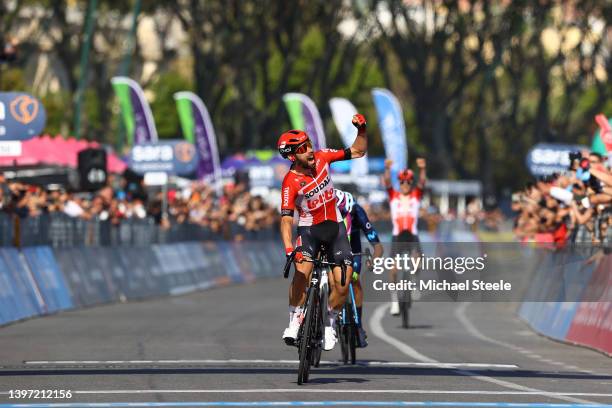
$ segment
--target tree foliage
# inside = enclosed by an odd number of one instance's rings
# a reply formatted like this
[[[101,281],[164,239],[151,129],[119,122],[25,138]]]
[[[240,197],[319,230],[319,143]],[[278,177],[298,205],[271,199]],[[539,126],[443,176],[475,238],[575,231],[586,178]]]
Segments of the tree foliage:
[[[128,75],[140,81],[151,99],[160,137],[178,137],[180,132],[172,93],[190,88],[205,101],[213,119],[222,153],[227,154],[240,150],[273,146],[280,131],[290,126],[281,95],[287,92],[303,92],[312,97],[321,111],[330,145],[341,145],[329,113],[328,100],[335,96],[348,97],[370,120],[372,155],[384,154],[370,92],[376,85],[390,88],[403,104],[411,153],[428,156],[433,177],[476,178],[482,180],[488,193],[498,191],[501,186],[515,186],[528,176],[522,165],[527,150],[538,141],[588,143],[594,128],[593,115],[602,111],[612,116],[612,67],[609,44],[612,3],[588,0],[579,3],[549,0],[534,2],[527,1],[371,0],[288,1],[266,0],[180,0],[173,2],[144,1],[138,28],[152,21],[158,50],[153,57],[145,53],[146,44],[140,38],[127,56],[133,1],[99,0],[94,41],[89,63],[83,123],[88,138],[114,143],[118,140],[118,109],[109,80],[131,62]],[[0,33],[21,33],[19,60],[9,66],[0,64],[0,89],[25,89],[43,97],[49,115],[49,131],[69,132],[72,119],[83,34],[85,2],[67,2],[59,0],[0,2]],[[53,72],[54,83],[44,79]]]

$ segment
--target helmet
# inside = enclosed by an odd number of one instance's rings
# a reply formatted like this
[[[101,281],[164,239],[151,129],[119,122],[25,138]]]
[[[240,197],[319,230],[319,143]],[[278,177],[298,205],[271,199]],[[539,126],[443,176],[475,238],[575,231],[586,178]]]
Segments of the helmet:
[[[307,133],[301,130],[289,130],[281,135],[277,143],[277,147],[280,153],[283,158],[287,158],[287,156],[294,153],[294,149],[301,144],[309,140]]]
[[[400,171],[397,176],[398,180],[403,181],[411,181],[413,178],[414,174],[412,170],[408,169],[403,169],[405,170]]]
[[[346,192],[336,189],[334,189],[335,194],[337,199],[337,203],[338,207],[344,210],[348,213],[352,211],[355,201],[353,195],[350,193]]]

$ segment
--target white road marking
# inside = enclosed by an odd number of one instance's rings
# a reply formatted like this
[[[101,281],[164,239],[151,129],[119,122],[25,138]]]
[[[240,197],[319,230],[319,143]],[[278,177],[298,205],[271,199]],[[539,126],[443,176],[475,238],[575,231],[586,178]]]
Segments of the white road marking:
[[[463,302],[454,312],[456,317],[467,331],[473,336],[481,340],[507,348],[514,350],[531,358],[537,361],[562,367],[566,369],[569,369],[591,374],[593,373],[587,370],[581,369],[579,367],[568,365],[564,363],[545,358],[531,351],[515,345],[491,338],[485,335],[476,328],[467,316],[466,313],[467,308],[471,302]],[[597,375],[608,375],[600,373]]]
[[[437,362],[437,361],[416,351],[416,350],[397,339],[387,334],[382,327],[382,320],[386,313],[390,305],[388,304],[382,304],[375,309],[370,320],[370,328],[373,335],[390,344],[405,354],[417,360],[424,362]],[[481,381],[495,384],[510,389],[526,392],[535,392],[541,395],[570,402],[579,403],[592,403],[594,402],[557,394],[552,394],[547,391],[542,390],[525,386],[511,382],[481,375],[472,371],[464,370],[456,370],[455,372]],[[488,339],[494,342],[498,342],[481,334],[463,314],[464,319],[467,324],[466,329],[471,332],[474,336],[483,339]],[[466,311],[464,307],[463,313]]]
[[[277,360],[255,359],[202,359],[198,360],[192,359],[181,359],[179,360],[74,360],[66,360],[24,361],[24,364],[29,365],[51,366],[60,365],[103,365],[107,364],[124,365],[147,365],[154,364],[158,365],[187,364],[212,365],[229,365],[252,364],[272,365],[279,364],[288,364],[295,365],[299,364],[299,360]],[[408,367],[447,368],[484,368],[507,369],[515,369],[520,368],[516,365],[510,364],[468,363],[441,363],[437,362],[433,363],[423,362],[377,361],[358,361],[354,366],[364,367],[377,366]],[[331,366],[340,366],[349,368],[354,365],[345,365],[339,362],[322,360],[320,364]]]
[[[317,393],[356,394],[421,394],[474,395],[543,395],[538,391],[509,391],[499,390],[495,391],[487,390],[434,390],[412,389],[354,389],[300,388],[277,388],[268,389],[265,388],[261,389],[161,389],[125,390],[74,390],[72,394],[167,394],[171,393],[184,394],[210,394],[221,393],[225,394],[258,393]],[[590,393],[552,392],[545,395],[569,396],[612,397],[612,393]],[[0,395],[8,395],[10,392],[0,392]]]
[[[375,309],[370,320],[370,328],[373,334],[377,337],[396,348],[406,355],[418,361],[429,363],[439,363],[438,361],[420,353],[413,348],[397,339],[387,334],[382,325],[382,320],[386,313],[389,306],[388,304],[382,304]]]

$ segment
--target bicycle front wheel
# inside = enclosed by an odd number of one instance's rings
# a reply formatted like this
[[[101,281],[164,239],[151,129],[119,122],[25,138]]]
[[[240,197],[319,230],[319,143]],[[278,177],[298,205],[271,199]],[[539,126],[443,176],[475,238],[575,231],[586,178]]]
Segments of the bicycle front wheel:
[[[299,344],[299,358],[298,377],[297,381],[298,385],[308,382],[309,371],[310,367],[313,339],[314,335],[315,315],[314,317],[315,311],[318,306],[316,292],[316,288],[310,288],[308,292],[308,296],[306,304],[305,317],[303,324],[302,335]]]

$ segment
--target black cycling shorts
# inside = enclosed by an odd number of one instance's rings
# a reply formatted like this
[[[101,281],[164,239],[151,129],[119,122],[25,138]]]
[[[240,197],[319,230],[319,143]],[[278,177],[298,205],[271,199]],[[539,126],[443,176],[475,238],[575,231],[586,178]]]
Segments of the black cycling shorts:
[[[401,232],[401,233],[392,237],[391,256],[404,253],[418,251],[416,252],[421,253],[420,241],[419,240],[418,235],[413,234],[409,231],[406,230]]]
[[[337,264],[343,264],[348,266],[352,266],[353,258],[351,248],[347,236],[346,228],[343,222],[339,223],[332,221],[326,221],[312,226],[298,226],[298,239],[297,246],[306,258],[315,259],[322,244],[324,244],[327,250],[327,259]]]

